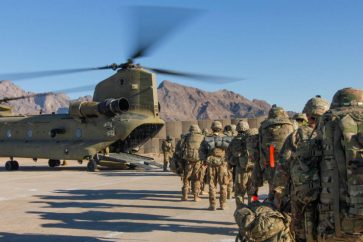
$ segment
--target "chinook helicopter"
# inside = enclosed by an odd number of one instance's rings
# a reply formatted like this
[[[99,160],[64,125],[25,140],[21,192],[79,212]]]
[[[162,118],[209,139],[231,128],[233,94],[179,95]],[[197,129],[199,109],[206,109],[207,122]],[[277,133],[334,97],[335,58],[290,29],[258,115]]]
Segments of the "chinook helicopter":
[[[160,117],[160,107],[157,94],[157,83],[155,73],[178,76],[200,80],[223,80],[234,81],[242,79],[179,72],[156,68],[146,68],[134,63],[135,59],[146,56],[152,46],[169,32],[171,26],[179,24],[191,15],[185,14],[185,10],[181,11],[169,8],[161,8],[161,12],[168,12],[167,16],[179,16],[169,21],[170,24],[160,31],[160,35],[155,35],[151,38],[145,38],[138,36],[139,40],[135,41],[137,45],[126,63],[108,65],[96,68],[88,68],[64,70],[4,74],[0,75],[0,79],[14,80],[58,75],[97,70],[114,70],[116,73],[97,84],[95,88],[92,101],[78,101],[70,103],[68,114],[48,114],[25,116],[15,116],[11,111],[11,107],[4,105],[0,105],[0,157],[9,157],[9,161],[5,163],[6,170],[19,170],[19,162],[14,158],[31,158],[35,161],[40,158],[49,160],[48,165],[52,167],[60,166],[61,160],[69,160],[88,161],[87,170],[95,171],[101,160],[107,158],[108,151],[112,153],[127,154],[132,150],[139,147],[156,135],[165,123]],[[0,103],[37,96],[52,95],[51,92],[18,97],[6,97],[0,100]],[[155,7],[137,7],[136,11],[141,19],[144,11],[155,11]],[[144,32],[143,25],[137,26],[139,35]],[[162,15],[157,7],[158,19]],[[149,17],[146,21],[153,21]],[[125,159],[131,159],[128,155]]]

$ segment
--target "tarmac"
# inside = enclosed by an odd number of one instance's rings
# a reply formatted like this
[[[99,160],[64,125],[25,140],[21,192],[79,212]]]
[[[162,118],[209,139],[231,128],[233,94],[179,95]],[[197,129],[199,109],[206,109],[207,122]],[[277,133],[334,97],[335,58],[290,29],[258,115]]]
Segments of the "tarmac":
[[[0,241],[9,242],[20,241],[28,242],[32,241],[39,242],[67,242],[156,241],[160,242],[177,241],[191,241],[234,242],[237,229],[233,215],[235,208],[234,199],[228,200],[226,210],[208,211],[208,195],[202,196],[202,202],[180,201],[181,193],[181,181],[179,177],[170,172],[163,172],[158,169],[150,171],[128,171],[102,170],[98,172],[86,172],[86,164],[80,165],[75,161],[69,161],[68,166],[49,168],[46,160],[40,160],[36,163],[29,159],[18,159],[20,166],[19,171],[8,171],[4,169],[5,159],[0,159]]]

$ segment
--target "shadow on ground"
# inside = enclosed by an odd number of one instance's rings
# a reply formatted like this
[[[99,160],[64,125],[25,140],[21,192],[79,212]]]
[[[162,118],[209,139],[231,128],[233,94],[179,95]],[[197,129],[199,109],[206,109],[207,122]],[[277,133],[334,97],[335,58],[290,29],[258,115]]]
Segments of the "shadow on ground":
[[[0,232],[0,241],[9,242],[48,242],[52,241],[61,242],[111,242],[115,240],[96,238],[84,236],[70,236],[60,235],[38,234],[22,234],[6,233]]]
[[[236,229],[227,227],[234,223],[204,220],[202,216],[195,219],[186,219],[162,215],[153,213],[153,209],[165,209],[206,210],[197,208],[173,206],[168,205],[162,206],[163,202],[171,203],[170,202],[180,203],[180,191],[138,190],[116,189],[109,190],[57,190],[55,195],[37,196],[40,200],[36,203],[43,203],[47,204],[46,208],[54,209],[54,211],[45,212],[33,211],[28,213],[37,215],[48,222],[41,225],[46,228],[57,228],[78,229],[94,231],[101,231],[124,232],[135,233],[157,231],[185,232],[192,233],[231,235],[235,234]],[[126,211],[114,211],[114,207],[137,208],[144,208],[142,213],[134,213]],[[68,211],[60,212],[62,208],[70,208],[68,207],[83,208],[88,208],[88,211],[71,213]],[[130,200],[145,200],[145,205],[137,205],[133,204],[129,205],[122,205],[123,201],[130,203]],[[100,200],[114,200],[118,204],[108,203]],[[158,201],[158,205],[150,205],[147,201]],[[112,211],[96,211],[100,208],[112,209]]]

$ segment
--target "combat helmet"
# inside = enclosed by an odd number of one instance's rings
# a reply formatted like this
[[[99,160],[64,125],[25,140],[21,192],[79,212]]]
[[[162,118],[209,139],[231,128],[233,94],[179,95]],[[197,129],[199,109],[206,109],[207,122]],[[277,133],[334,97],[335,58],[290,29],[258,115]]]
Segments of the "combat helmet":
[[[343,88],[345,89],[338,90],[335,94],[332,101],[330,109],[331,108],[345,107],[354,106],[358,106],[363,107],[363,91],[359,89],[349,88]]]
[[[295,115],[294,113],[293,119],[297,121],[298,122],[305,122],[303,121],[307,122],[308,121],[307,117],[305,113],[296,113]]]
[[[303,112],[304,113],[308,116],[314,117],[323,115],[329,108],[329,102],[321,97],[320,95],[316,95],[316,96],[308,100],[304,107]]]
[[[249,130],[249,125],[247,121],[245,120],[240,120],[237,125],[236,130],[238,132],[244,132],[248,130]]]
[[[166,140],[168,141],[172,141],[172,137],[169,135],[167,135]]]
[[[212,130],[215,131],[219,131],[223,129],[222,124],[220,121],[213,121],[211,127]]]
[[[252,128],[250,129],[246,132],[248,136],[258,135],[259,133],[258,129],[256,128]]]
[[[286,111],[281,107],[278,107],[275,103],[271,108],[268,114],[268,118],[270,119],[281,118],[288,118],[288,115]]]
[[[201,133],[201,131],[200,127],[196,124],[192,124],[189,129],[189,132],[192,133]]]

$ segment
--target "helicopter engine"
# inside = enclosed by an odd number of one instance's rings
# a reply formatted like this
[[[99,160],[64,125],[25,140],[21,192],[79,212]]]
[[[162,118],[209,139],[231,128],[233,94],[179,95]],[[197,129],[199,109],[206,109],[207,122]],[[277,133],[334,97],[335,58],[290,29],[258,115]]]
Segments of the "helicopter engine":
[[[129,110],[130,104],[126,98],[119,98],[117,99],[106,99],[105,101],[99,102],[79,101],[71,103],[69,107],[69,114],[74,117],[79,118],[88,118],[97,117],[101,115],[105,115],[110,117],[127,112]]]

